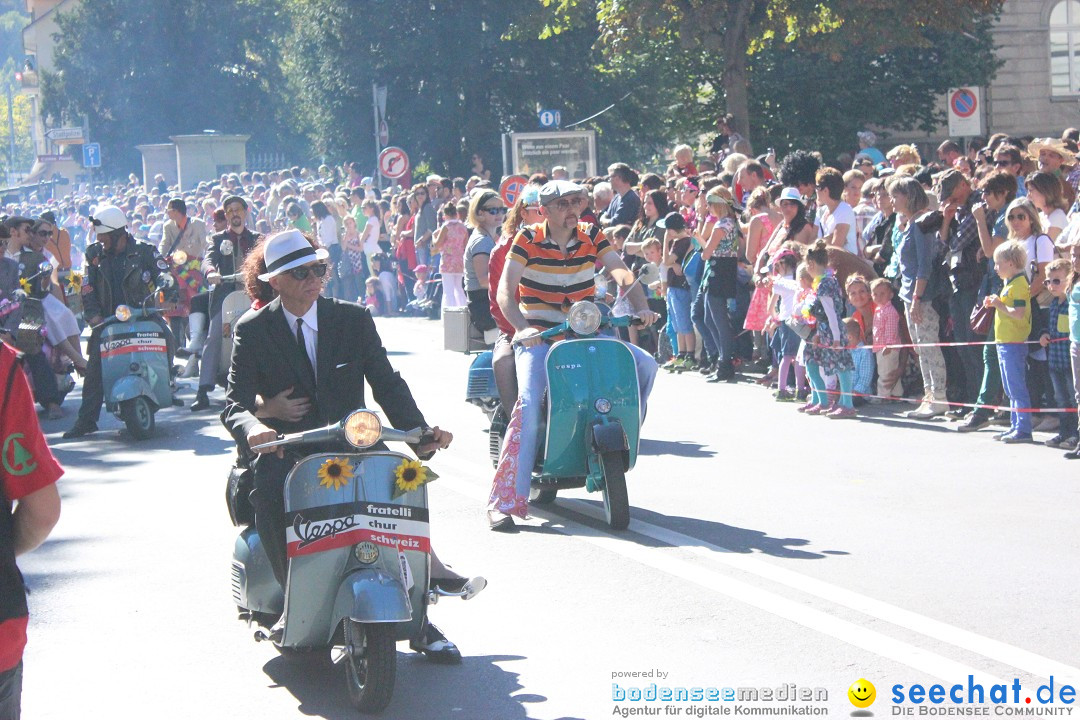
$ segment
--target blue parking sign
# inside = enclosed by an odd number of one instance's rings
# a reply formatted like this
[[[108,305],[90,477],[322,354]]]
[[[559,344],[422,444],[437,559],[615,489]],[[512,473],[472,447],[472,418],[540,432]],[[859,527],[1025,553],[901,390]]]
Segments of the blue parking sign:
[[[88,143],[83,145],[83,166],[86,168],[95,168],[101,166],[101,160],[100,145],[97,143]]]

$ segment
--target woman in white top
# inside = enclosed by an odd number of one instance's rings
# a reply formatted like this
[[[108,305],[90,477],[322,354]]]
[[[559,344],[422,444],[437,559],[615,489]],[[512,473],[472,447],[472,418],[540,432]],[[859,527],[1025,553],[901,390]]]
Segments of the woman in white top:
[[[337,267],[341,257],[341,248],[338,241],[337,222],[324,202],[320,200],[311,203],[310,209],[316,221],[315,230],[319,244],[329,251],[329,279],[326,291],[328,295],[337,299],[343,299],[342,292],[342,283],[337,271]]]
[[[1069,203],[1065,197],[1062,182],[1056,175],[1046,172],[1038,171],[1030,174],[1026,179],[1026,186],[1029,199],[1039,212],[1042,229],[1052,242],[1057,243],[1059,239],[1066,240],[1060,235],[1069,222],[1066,213],[1069,207]]]
[[[818,237],[824,240],[827,246],[838,247],[854,254],[858,252],[856,233],[856,220],[853,208],[842,200],[845,185],[842,174],[833,168],[826,167],[819,170],[815,178],[816,182],[818,209],[815,223],[818,229]]]

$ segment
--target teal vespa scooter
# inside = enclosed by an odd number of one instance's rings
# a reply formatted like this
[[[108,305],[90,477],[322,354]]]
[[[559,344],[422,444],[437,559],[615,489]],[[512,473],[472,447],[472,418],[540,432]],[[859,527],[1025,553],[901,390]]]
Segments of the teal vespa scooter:
[[[530,502],[541,505],[553,502],[559,490],[584,487],[590,492],[602,492],[606,519],[611,529],[622,530],[628,526],[630,518],[625,474],[634,467],[638,451],[640,422],[640,403],[637,370],[633,354],[621,340],[597,334],[614,327],[625,327],[637,321],[629,317],[605,317],[596,303],[581,301],[571,307],[565,322],[539,334],[543,339],[566,338],[553,344],[546,357],[547,387],[535,468],[533,474]],[[489,446],[496,456],[502,439],[491,436]]]
[[[157,288],[144,299],[140,309],[119,304],[114,314],[102,323],[101,340],[101,363],[106,409],[121,419],[136,439],[150,438],[155,426],[155,414],[159,409],[174,405],[166,335],[160,325],[151,319],[161,313],[158,308],[150,306],[150,301],[161,291],[176,285],[171,275],[163,274],[157,282]]]

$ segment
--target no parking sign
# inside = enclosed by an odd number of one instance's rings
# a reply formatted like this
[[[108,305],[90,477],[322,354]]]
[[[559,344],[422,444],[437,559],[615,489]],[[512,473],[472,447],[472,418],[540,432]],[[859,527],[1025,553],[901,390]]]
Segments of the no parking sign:
[[[504,179],[501,184],[499,189],[499,193],[503,201],[507,207],[513,207],[529,180],[524,175],[513,175]]]
[[[949,135],[953,137],[962,137],[981,136],[983,132],[983,117],[981,97],[981,88],[969,86],[954,89],[949,91],[947,96]]]

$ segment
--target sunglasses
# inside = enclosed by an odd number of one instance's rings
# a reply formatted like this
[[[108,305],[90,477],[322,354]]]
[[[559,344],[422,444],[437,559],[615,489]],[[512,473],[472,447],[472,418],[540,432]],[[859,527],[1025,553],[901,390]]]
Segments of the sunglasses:
[[[1020,213],[1018,214],[1011,214],[1007,216],[1007,220],[1011,221],[1022,220],[1029,220],[1028,214]]]
[[[52,234],[52,230],[43,229],[41,230],[35,231],[35,235],[39,237],[50,237]]]
[[[1063,281],[1061,278],[1048,278],[1043,281],[1043,284],[1048,287],[1061,285]]]
[[[569,210],[572,208],[579,208],[585,204],[584,198],[578,197],[573,198],[563,198],[549,203],[550,206],[560,211],[564,212]]]
[[[319,263],[312,266],[302,266],[283,271],[289,274],[295,279],[299,281],[305,281],[311,273],[316,277],[321,278],[325,276],[328,270],[328,265],[325,263]]]
[[[1006,167],[1012,164],[1012,162],[1006,159],[1002,159],[998,160],[994,160],[993,165],[997,167]]]
[[[502,206],[494,207],[479,208],[478,211],[481,212],[486,213],[492,216],[495,216],[506,213],[506,208]]]

